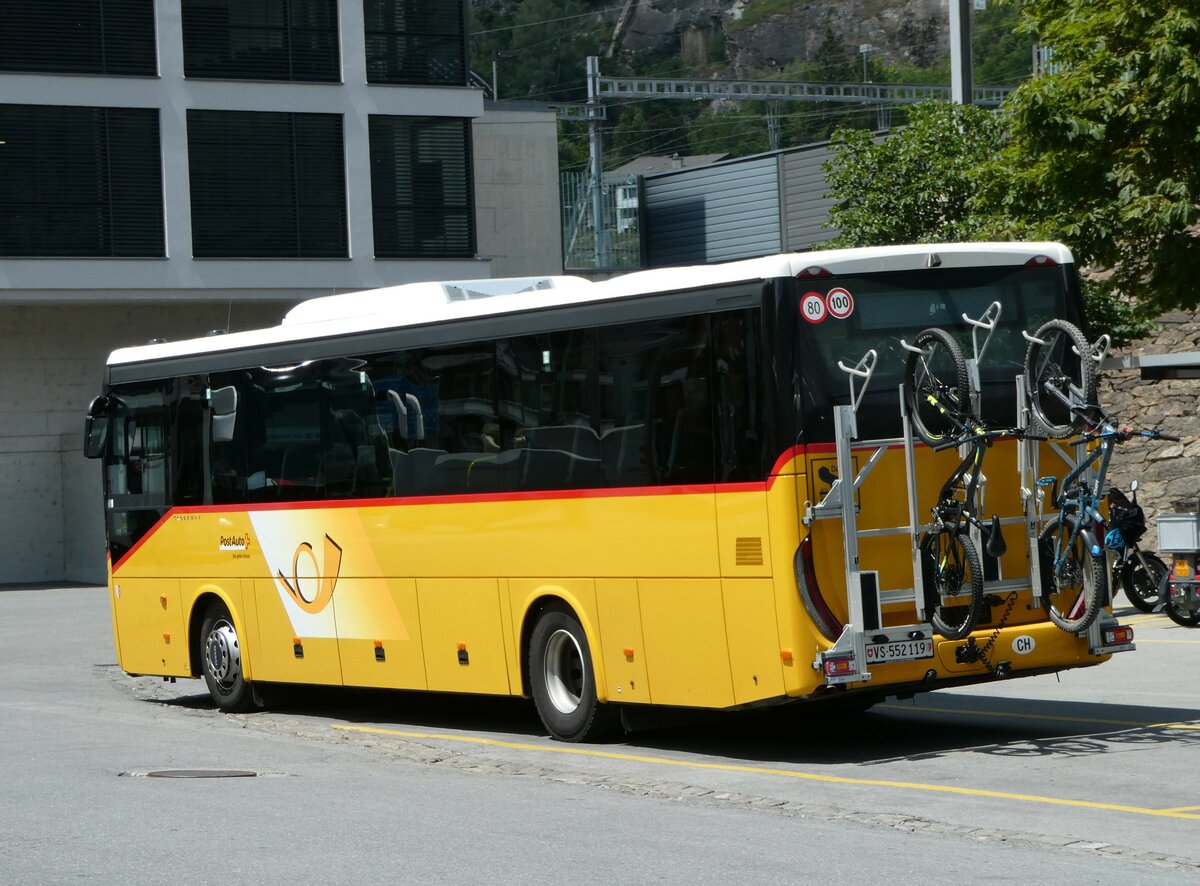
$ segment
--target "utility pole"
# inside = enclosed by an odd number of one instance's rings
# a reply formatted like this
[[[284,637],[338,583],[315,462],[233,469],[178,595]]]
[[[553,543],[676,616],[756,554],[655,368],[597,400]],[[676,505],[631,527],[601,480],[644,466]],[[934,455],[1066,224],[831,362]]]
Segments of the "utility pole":
[[[588,93],[589,146],[592,196],[592,216],[593,220],[595,266],[598,270],[605,265],[607,254],[604,221],[602,134],[599,98],[599,57],[589,56],[586,61]]]
[[[949,0],[950,22],[949,32],[951,56],[951,101],[958,104],[972,104],[974,99],[971,38],[971,14],[972,0]]]

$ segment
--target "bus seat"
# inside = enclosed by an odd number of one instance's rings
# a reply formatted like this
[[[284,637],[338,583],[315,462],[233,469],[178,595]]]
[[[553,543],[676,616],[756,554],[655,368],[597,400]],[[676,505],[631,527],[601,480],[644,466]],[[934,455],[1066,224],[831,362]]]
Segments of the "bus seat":
[[[424,440],[426,435],[422,408],[419,400],[414,394],[406,392],[404,398],[407,407],[415,419],[415,426],[413,429],[413,436],[418,440]]]
[[[549,426],[537,426],[526,429],[527,446],[534,449],[559,450],[586,458],[599,458],[601,454],[600,438],[590,426],[578,425],[553,425]]]
[[[444,491],[445,484],[441,481],[437,466],[438,459],[447,454],[445,450],[426,448],[415,448],[408,451],[409,462],[408,473],[410,484],[407,491],[401,491],[401,495],[418,495],[437,494]]]
[[[464,452],[442,454],[436,461],[436,468],[445,483],[449,492],[471,493],[500,491],[502,487],[502,475],[496,453]]]
[[[388,389],[386,393],[389,402],[395,411],[397,417],[396,426],[399,439],[406,440],[409,438],[409,411],[400,394],[396,390]]]
[[[603,468],[606,484],[612,486],[648,483],[649,479],[644,463],[643,448],[646,442],[646,423],[637,423],[612,428],[604,432],[601,438]]]

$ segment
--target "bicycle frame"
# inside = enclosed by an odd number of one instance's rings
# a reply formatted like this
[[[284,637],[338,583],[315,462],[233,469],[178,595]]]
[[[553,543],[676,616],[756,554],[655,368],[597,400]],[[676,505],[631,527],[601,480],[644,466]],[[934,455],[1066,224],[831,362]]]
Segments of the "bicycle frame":
[[[1105,418],[1098,433],[1085,435],[1076,444],[1092,439],[1099,439],[1099,445],[1084,457],[1077,460],[1075,465],[1062,480],[1062,487],[1058,488],[1058,476],[1038,479],[1038,485],[1055,485],[1050,500],[1061,513],[1075,513],[1079,515],[1065,541],[1055,552],[1054,570],[1056,575],[1060,575],[1068,553],[1081,533],[1096,554],[1103,549],[1103,531],[1096,532],[1093,527],[1103,527],[1104,519],[1099,512],[1103,487],[1110,461],[1120,433],[1113,423]],[[1099,462],[1094,480],[1090,483],[1075,482]]]

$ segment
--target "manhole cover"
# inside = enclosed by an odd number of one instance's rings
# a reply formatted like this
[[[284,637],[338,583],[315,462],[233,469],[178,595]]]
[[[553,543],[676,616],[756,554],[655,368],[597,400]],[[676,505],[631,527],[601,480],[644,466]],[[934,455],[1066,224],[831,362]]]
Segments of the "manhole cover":
[[[254,777],[258,774],[252,771],[234,770],[185,769],[183,770],[168,770],[154,771],[147,773],[147,777],[160,778],[229,778]]]

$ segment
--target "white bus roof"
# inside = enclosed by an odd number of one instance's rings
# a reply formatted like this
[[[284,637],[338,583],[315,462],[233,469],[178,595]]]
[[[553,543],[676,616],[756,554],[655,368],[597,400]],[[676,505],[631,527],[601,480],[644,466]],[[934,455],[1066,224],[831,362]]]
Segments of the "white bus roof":
[[[1046,242],[1003,243],[921,244],[782,254],[718,264],[637,271],[600,282],[568,276],[415,283],[313,298],[294,306],[276,327],[169,342],[162,342],[114,350],[107,361],[110,366],[229,351],[320,338],[566,305],[794,276],[813,266],[837,275],[918,269],[928,267],[954,268],[1021,265],[1040,255],[1064,265],[1073,261],[1070,251],[1062,244]]]

